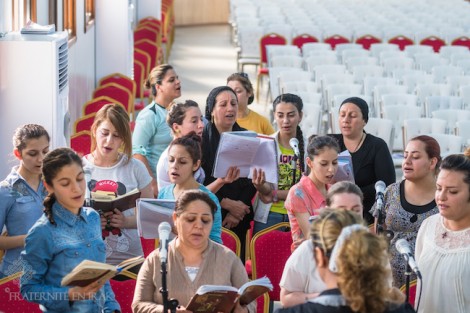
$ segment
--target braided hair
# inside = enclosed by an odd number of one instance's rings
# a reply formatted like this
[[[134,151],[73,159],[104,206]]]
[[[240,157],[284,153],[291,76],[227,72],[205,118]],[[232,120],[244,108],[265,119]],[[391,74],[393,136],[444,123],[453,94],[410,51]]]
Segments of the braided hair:
[[[79,156],[72,150],[68,148],[59,148],[49,152],[45,157],[43,161],[42,170],[42,176],[45,182],[49,186],[53,186],[53,181],[58,174],[62,169],[64,167],[75,163],[82,167],[82,162]],[[44,212],[46,216],[51,224],[56,225],[56,223],[53,217],[52,210],[53,205],[56,201],[55,193],[49,193],[46,197],[43,202],[44,208]]]
[[[300,116],[302,113],[303,107],[303,103],[302,99],[298,96],[290,93],[280,94],[274,101],[273,104],[273,112],[275,112],[278,104],[282,102],[291,104],[295,106]],[[299,150],[300,154],[299,161],[301,172],[305,171],[305,146],[303,133],[299,125],[297,125],[296,130],[296,138],[299,143]]]

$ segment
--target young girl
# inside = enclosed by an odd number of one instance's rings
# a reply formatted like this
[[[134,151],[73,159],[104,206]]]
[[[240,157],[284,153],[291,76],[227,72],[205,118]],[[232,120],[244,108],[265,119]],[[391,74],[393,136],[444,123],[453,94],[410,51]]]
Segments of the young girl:
[[[308,237],[310,226],[309,220],[310,216],[317,215],[318,210],[326,205],[327,190],[335,175],[338,167],[338,160],[339,146],[334,138],[327,136],[318,136],[311,139],[307,148],[308,157],[306,159],[308,168],[311,170],[308,176],[303,176],[299,182],[289,190],[288,196],[285,205],[289,214],[289,218],[293,241],[302,240]]]
[[[181,193],[186,190],[197,189],[201,190],[208,194],[218,207],[214,215],[214,220],[209,238],[215,242],[222,243],[221,236],[221,208],[218,198],[210,190],[200,183],[194,178],[194,174],[200,168],[202,155],[200,146],[201,138],[193,132],[187,135],[177,138],[170,144],[168,154],[168,160],[169,176],[171,184],[164,187],[159,191],[159,199],[178,199]]]
[[[0,236],[0,250],[6,250],[3,260],[0,264],[0,278],[13,274],[22,270],[19,260],[21,251],[24,247],[24,240],[28,231],[42,214],[42,203],[47,193],[41,179],[41,168],[44,157],[48,151],[50,138],[47,132],[42,126],[34,124],[28,124],[20,127],[16,130],[13,139],[14,148],[13,152],[15,156],[20,162],[19,166],[13,167],[10,173],[3,182],[0,183],[0,232],[5,226],[8,236]]]
[[[105,262],[105,246],[101,236],[99,214],[92,209],[83,207],[86,184],[81,159],[76,153],[67,148],[59,148],[48,153],[44,159],[42,172],[45,186],[49,194],[44,201],[44,215],[36,222],[27,235],[25,243],[25,250],[21,253],[24,261],[21,282],[21,294],[26,300],[40,304],[44,307],[47,312],[120,312],[120,307],[116,300],[108,282],[96,281],[84,287],[69,287],[61,286],[61,281],[63,277],[74,269],[84,259],[100,262]]]
[[[172,130],[174,138],[179,138],[188,134],[191,132],[195,132],[201,138],[204,126],[204,125],[201,111],[197,103],[191,100],[187,100],[184,102],[177,103],[171,106],[167,118],[167,123]],[[159,190],[167,185],[171,184],[168,172],[168,147],[163,152],[158,161],[156,172],[157,174],[157,182]],[[199,168],[194,174],[195,178],[199,183],[203,183],[205,177],[204,172],[200,166]]]
[[[129,126],[129,117],[124,108],[117,104],[108,104],[98,111],[91,129],[92,135],[92,142],[91,153],[83,157],[84,168],[91,171],[91,180],[88,184],[88,188],[92,191],[101,191],[112,192],[117,196],[122,195],[136,188],[141,191],[141,197],[146,198],[153,197],[151,178],[142,162],[131,157],[131,132]],[[101,218],[102,225],[104,232],[106,247],[107,263],[116,265],[125,260],[135,256],[143,255],[140,239],[137,230],[135,210],[131,207],[123,213],[117,209],[112,212],[105,213]],[[119,228],[121,233],[116,232],[108,233],[107,230]],[[121,148],[123,153],[119,152]]]
[[[284,202],[287,196],[289,189],[300,179],[304,168],[304,140],[302,131],[299,125],[302,119],[302,115],[303,103],[301,98],[293,94],[282,94],[275,99],[273,103],[273,110],[275,119],[279,130],[273,135],[276,141],[278,148],[278,169],[279,177],[277,189],[272,190],[272,201],[266,221],[255,221],[254,228],[254,233],[278,223],[288,221],[288,217]],[[295,178],[296,176],[296,182],[293,182],[292,160],[294,159],[294,151],[290,145],[290,140],[295,137],[298,141],[300,155],[297,157]]]

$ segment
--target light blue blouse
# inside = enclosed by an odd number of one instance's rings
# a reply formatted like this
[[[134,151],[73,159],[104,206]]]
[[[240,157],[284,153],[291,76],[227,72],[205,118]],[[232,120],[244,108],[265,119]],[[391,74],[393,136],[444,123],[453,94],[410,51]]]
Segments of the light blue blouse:
[[[132,154],[140,154],[146,157],[150,167],[152,169],[154,177],[156,177],[156,167],[160,156],[170,143],[172,139],[171,130],[166,121],[167,114],[167,110],[154,102],[152,102],[141,111],[137,117],[132,138]]]
[[[99,213],[90,208],[82,208],[79,214],[75,215],[56,202],[53,206],[52,211],[56,225],[51,224],[44,214],[31,229],[26,238],[25,249],[22,253],[24,273],[21,278],[21,293],[23,297],[31,302],[35,302],[46,308],[48,312],[111,312],[121,309],[115,298],[108,281],[96,294],[93,299],[69,302],[68,293],[69,287],[60,286],[62,278],[71,271],[82,261],[86,259],[105,263],[105,245],[102,239]]]
[[[209,238],[214,241],[218,243],[223,244],[221,237],[221,230],[222,224],[221,209],[219,201],[215,194],[213,193],[203,185],[199,183],[199,189],[208,194],[210,198],[214,201],[217,207],[217,210],[214,215],[214,220],[213,224]],[[166,186],[159,190],[158,199],[166,199],[175,200],[174,196],[173,191],[175,184],[171,184]]]
[[[0,232],[5,226],[9,236],[26,235],[30,229],[43,213],[43,200],[47,194],[47,192],[41,181],[37,191],[31,188],[28,184],[17,172],[18,167],[14,167],[9,175],[0,184]],[[19,261],[21,252],[24,247],[19,247],[6,250],[3,260],[0,264],[0,278],[13,274],[22,270],[21,264]]]

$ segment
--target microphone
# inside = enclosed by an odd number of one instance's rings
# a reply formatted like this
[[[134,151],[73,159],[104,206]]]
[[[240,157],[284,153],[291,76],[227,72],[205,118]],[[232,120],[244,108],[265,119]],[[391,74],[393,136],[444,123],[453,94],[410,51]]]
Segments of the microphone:
[[[413,256],[409,243],[404,239],[400,239],[396,241],[395,246],[398,252],[404,257],[411,269],[417,276],[420,279],[422,279],[421,274],[419,270],[416,262]]]
[[[90,168],[84,168],[84,176],[86,184],[85,195],[85,206],[90,207],[92,206],[91,199],[91,194],[89,186],[89,182],[91,181],[91,172]]]
[[[169,238],[171,231],[171,225],[167,222],[161,222],[158,227],[159,238],[160,248],[160,252],[159,254],[161,263],[165,263],[167,262],[168,250],[168,244]]]
[[[299,144],[299,143],[298,139],[294,137],[289,140],[289,144],[294,151],[294,153],[298,158],[300,157]]]
[[[381,210],[383,206],[384,196],[384,194],[386,187],[385,183],[382,181],[377,181],[375,185],[376,197],[376,207]]]

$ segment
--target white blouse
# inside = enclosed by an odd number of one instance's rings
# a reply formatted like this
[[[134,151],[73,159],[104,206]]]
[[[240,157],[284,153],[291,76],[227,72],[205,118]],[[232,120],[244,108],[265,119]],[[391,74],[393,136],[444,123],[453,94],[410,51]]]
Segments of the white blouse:
[[[416,259],[422,274],[422,294],[418,313],[429,312],[464,313],[468,313],[470,306],[470,228],[458,231],[451,231],[444,226],[443,218],[439,213],[430,217],[424,221],[419,230],[416,243]],[[416,299],[416,305],[419,298],[419,292],[421,283],[418,280]]]

